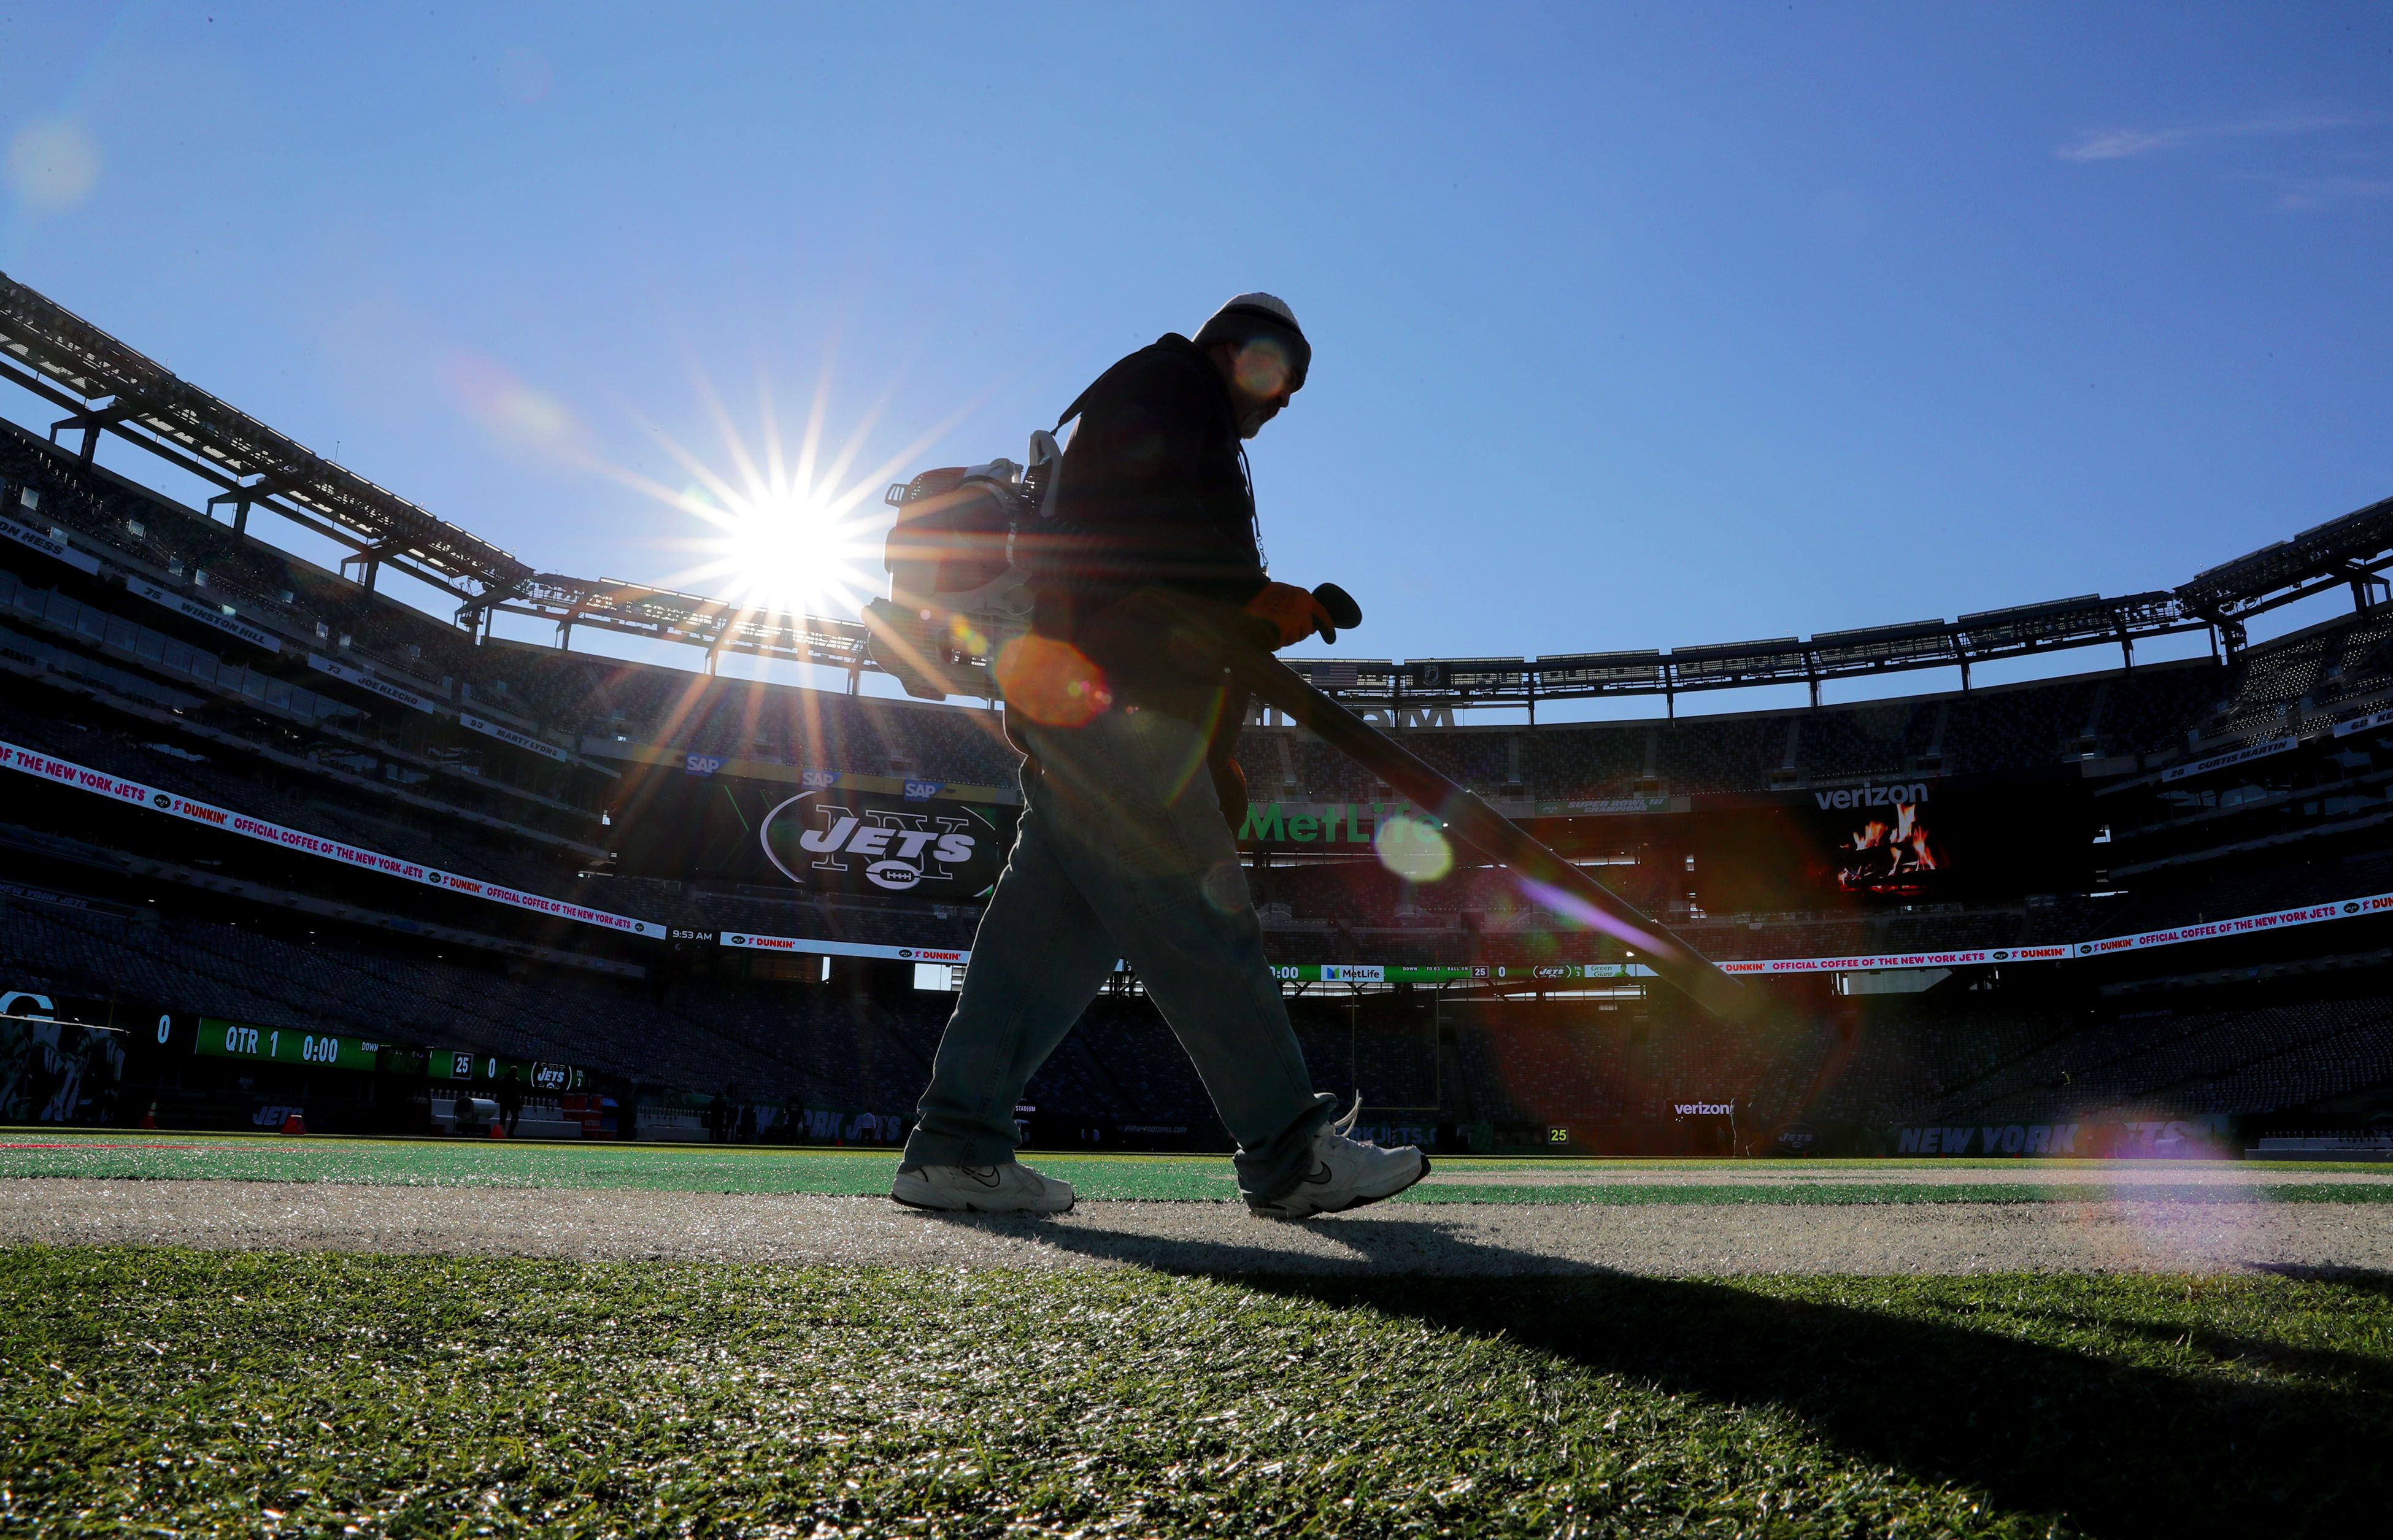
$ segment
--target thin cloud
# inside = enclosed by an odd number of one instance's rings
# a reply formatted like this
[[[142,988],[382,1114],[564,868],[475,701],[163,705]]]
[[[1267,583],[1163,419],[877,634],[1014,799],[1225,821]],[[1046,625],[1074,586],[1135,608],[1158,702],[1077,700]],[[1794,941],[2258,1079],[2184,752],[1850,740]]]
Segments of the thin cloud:
[[[2126,159],[2205,143],[2242,138],[2298,136],[2360,126],[2377,121],[2373,115],[2344,114],[2289,115],[2221,124],[2158,129],[2116,127],[2092,131],[2055,150],[2059,158],[2075,163]]]
[[[2311,210],[2344,202],[2393,196],[2393,177],[2330,176],[2289,183],[2282,188],[2276,202],[2278,208],[2291,210]]]

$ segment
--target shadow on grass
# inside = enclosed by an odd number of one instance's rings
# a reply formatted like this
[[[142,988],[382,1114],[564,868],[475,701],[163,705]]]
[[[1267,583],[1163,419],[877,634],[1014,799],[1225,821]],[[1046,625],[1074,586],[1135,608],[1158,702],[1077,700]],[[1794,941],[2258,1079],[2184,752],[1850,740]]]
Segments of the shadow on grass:
[[[2165,1335],[2268,1375],[2300,1372],[2302,1383],[2271,1383],[2127,1364],[1966,1326],[1850,1305],[1778,1299],[1723,1284],[1608,1273],[1572,1277],[1403,1277],[1431,1250],[1490,1274],[1546,1272],[1550,1259],[1481,1245],[1438,1222],[1377,1218],[1340,1223],[1336,1236],[1358,1256],[1350,1276],[1274,1272],[1267,1246],[1180,1242],[1166,1270],[1210,1276],[1266,1293],[1382,1312],[1544,1351],[1593,1370],[1726,1403],[1784,1407],[1854,1459],[1984,1491],[2007,1511],[2059,1514],[2087,1533],[2125,1536],[2164,1532],[2296,1533],[2356,1519],[2381,1522],[2393,1483],[2393,1383],[2382,1360],[2309,1351],[2176,1327]],[[1157,1266],[1151,1241],[1080,1227],[1040,1226],[1039,1239],[1067,1251]],[[2393,1276],[2344,1272],[2331,1281],[2379,1296],[2393,1291]],[[2164,1335],[2129,1312],[2102,1325],[2146,1340]]]

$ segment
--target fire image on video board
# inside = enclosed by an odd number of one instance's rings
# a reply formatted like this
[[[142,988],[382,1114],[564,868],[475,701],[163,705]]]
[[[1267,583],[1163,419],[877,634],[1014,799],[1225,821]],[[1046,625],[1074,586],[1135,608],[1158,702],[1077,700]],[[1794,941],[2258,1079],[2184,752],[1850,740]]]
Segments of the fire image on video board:
[[[1924,802],[1902,802],[1866,816],[1855,815],[1854,826],[1838,844],[1837,886],[1845,892],[1880,895],[1907,895],[1926,893],[1943,867]]]
[[[1671,874],[1670,896],[1692,891],[1702,907],[1717,912],[1793,910],[2010,897],[2031,893],[2081,891],[2092,870],[2091,819],[2083,786],[2056,782],[1943,778],[1858,787],[1697,799],[1691,813],[1641,821],[1656,865]]]

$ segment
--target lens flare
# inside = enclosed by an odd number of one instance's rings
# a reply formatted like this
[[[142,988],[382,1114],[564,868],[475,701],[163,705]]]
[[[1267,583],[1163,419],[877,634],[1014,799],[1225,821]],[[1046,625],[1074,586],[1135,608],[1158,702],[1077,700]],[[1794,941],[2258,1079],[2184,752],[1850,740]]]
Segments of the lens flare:
[[[1380,821],[1372,840],[1373,848],[1383,866],[1410,883],[1435,882],[1445,878],[1455,865],[1452,846],[1436,825],[1425,819],[1396,816]]]
[[[992,668],[1009,710],[1046,726],[1079,727],[1110,708],[1113,698],[1101,669],[1069,644],[1031,633],[1010,640],[999,653]]]
[[[74,122],[56,121],[34,124],[20,130],[9,141],[6,160],[7,176],[16,193],[30,208],[60,211],[79,203],[90,191],[100,171],[100,151],[89,134]]]
[[[1239,387],[1258,398],[1268,398],[1276,396],[1288,384],[1292,370],[1287,351],[1281,345],[1269,339],[1256,339],[1238,350],[1232,362]]]
[[[1575,893],[1523,876],[1513,879],[1523,894],[1564,918],[1612,935],[1628,945],[1664,957],[1676,956],[1677,948],[1635,926],[1606,912]]]

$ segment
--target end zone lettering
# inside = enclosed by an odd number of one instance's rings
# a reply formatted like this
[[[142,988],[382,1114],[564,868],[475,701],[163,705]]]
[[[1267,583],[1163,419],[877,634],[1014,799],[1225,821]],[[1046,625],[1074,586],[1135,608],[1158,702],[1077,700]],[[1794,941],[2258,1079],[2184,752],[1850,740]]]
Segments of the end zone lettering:
[[[1981,1154],[2078,1155],[2082,1124],[2052,1124],[1909,1128],[1898,1130],[1897,1154],[1959,1155],[1968,1153],[1975,1140]]]

